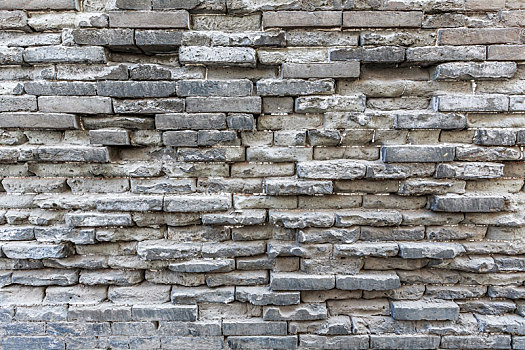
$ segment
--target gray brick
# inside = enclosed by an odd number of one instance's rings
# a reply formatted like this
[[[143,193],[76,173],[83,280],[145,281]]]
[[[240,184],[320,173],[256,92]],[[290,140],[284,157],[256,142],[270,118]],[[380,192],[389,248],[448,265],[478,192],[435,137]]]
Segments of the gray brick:
[[[520,335],[524,334],[525,328],[525,321],[523,316],[516,315],[511,314],[509,315],[481,315],[477,316],[479,330],[482,332],[491,333],[508,333],[513,334]]]
[[[230,348],[233,349],[258,348],[263,349],[296,349],[298,341],[297,336],[229,336],[227,339],[227,343]]]
[[[525,56],[525,45],[492,45],[487,47],[487,56],[488,60],[497,60],[506,61],[519,60],[523,60]]]
[[[271,280],[271,290],[324,290],[333,289],[335,286],[335,277],[332,275],[323,275],[313,276],[305,274],[295,273],[272,273]]]
[[[485,95],[446,95],[437,97],[437,107],[439,111],[464,112],[501,112],[509,110],[509,99],[506,95],[492,94],[487,94]]]
[[[433,79],[438,80],[452,80],[456,79],[463,80],[473,80],[471,79],[481,80],[504,79],[511,78],[516,74],[517,65],[513,62],[485,62],[481,63],[467,62],[460,63],[456,62],[454,63],[445,63],[437,66],[434,72]]]
[[[455,303],[450,301],[436,300],[426,300],[422,301],[394,301],[391,303],[392,309],[392,317],[397,320],[456,320],[459,315],[459,306]]]
[[[20,11],[16,10],[17,11],[0,11],[0,29],[4,30],[7,29],[27,29],[27,16],[24,11]],[[1,53],[0,56],[1,58]]]
[[[466,119],[464,115],[453,113],[436,113],[425,111],[419,111],[415,112],[402,112],[396,113],[396,122],[395,127],[398,129],[440,129],[444,130],[451,129],[462,129],[466,127]]]
[[[131,10],[151,9],[151,0],[117,0],[116,3],[116,7],[120,9],[133,9]]]
[[[98,213],[87,213],[68,213],[65,218],[66,223],[68,226],[79,227],[86,227],[109,226],[131,226],[132,220],[129,214]]]
[[[455,154],[455,147],[451,146],[426,146],[383,146],[381,150],[382,158],[383,162],[449,162],[454,160]]]
[[[280,11],[276,12],[270,11],[265,11],[263,14],[263,28],[280,27],[284,28],[289,27],[340,27],[342,24],[342,13],[335,11],[318,11],[314,12],[296,11]]]
[[[504,207],[504,197],[499,195],[464,195],[464,196],[452,194],[433,197],[430,206],[431,210],[437,211],[456,212],[495,212],[502,211]]]
[[[33,286],[40,286],[57,285],[64,286],[76,284],[78,283],[78,271],[51,269],[41,269],[39,270],[28,270],[14,271],[12,277],[12,283]]]
[[[213,195],[198,194],[194,195],[166,196],[163,210],[171,212],[188,212],[211,211],[218,211],[230,209],[232,204],[232,199],[230,195]]]
[[[74,29],[71,34],[75,43],[82,45],[88,45],[105,46],[110,48],[113,50],[118,50],[131,51],[136,50],[134,47],[134,33],[132,29]]]
[[[265,181],[265,192],[270,195],[307,195],[326,194],[330,194],[333,192],[332,183],[328,181],[300,180],[290,179],[292,180],[282,179],[269,179]]]
[[[400,47],[392,46],[383,46],[385,47],[369,48],[355,48],[333,49],[330,53],[330,60],[335,61],[350,61],[357,60],[366,63],[397,63],[405,61],[405,49]]]
[[[125,81],[102,81],[97,83],[97,91],[99,95],[104,96],[127,98],[161,97],[168,97],[175,94],[176,88],[176,83],[168,81],[155,81],[147,82],[143,81],[139,82]]]
[[[357,179],[365,176],[366,169],[366,165],[358,162],[347,160],[327,160],[325,161],[321,161],[299,162],[297,165],[297,175],[302,178],[321,179]]]
[[[72,253],[72,247],[66,244],[48,244],[36,242],[11,242],[2,244],[2,251],[8,258],[15,259],[34,259],[57,258],[62,258],[66,257]]]
[[[325,303],[312,303],[308,304],[304,304],[288,306],[282,306],[278,307],[272,306],[264,307],[263,312],[263,319],[266,321],[290,321],[295,320],[299,321],[318,320],[326,319],[328,317],[326,305]]]
[[[129,131],[122,129],[101,129],[99,130],[90,130],[89,132],[90,144],[111,145],[111,146],[124,145],[130,145],[129,135]]]
[[[441,243],[401,242],[399,244],[400,256],[406,259],[419,259],[423,258],[444,259],[449,259],[466,252],[462,245],[454,243]]]
[[[208,303],[230,303],[234,301],[234,287],[220,287],[216,288],[202,287],[178,287],[173,288],[171,292],[171,302],[177,304],[192,304],[201,302]]]
[[[282,66],[283,78],[355,78],[360,76],[360,63],[357,61],[350,61],[348,62],[315,63],[284,63]]]
[[[138,47],[145,52],[157,53],[176,52],[182,43],[183,32],[179,30],[171,30],[167,29],[165,30],[135,30],[135,42]]]
[[[341,212],[336,212],[336,226],[341,227],[345,227],[357,225],[380,226],[396,226],[400,224],[402,220],[401,214],[397,211],[389,210],[376,211],[372,210],[346,210]]]
[[[489,146],[512,146],[516,144],[516,140],[517,134],[515,130],[503,129],[478,129],[474,137],[474,144]]]
[[[514,28],[449,28],[445,29],[439,30],[438,35],[438,44],[443,45],[468,45],[491,44],[505,44],[520,43],[520,31]]]
[[[225,47],[210,47],[188,46],[179,48],[179,59],[182,64],[203,64],[213,66],[221,65],[230,66],[237,66],[254,67],[256,62],[255,50],[251,48],[237,47],[239,48]]]
[[[181,131],[169,131],[163,132],[162,137],[164,144],[170,146],[185,146],[192,147],[198,145],[198,132],[194,131],[186,130]]]
[[[320,212],[304,211],[289,211],[269,210],[269,216],[270,224],[275,224],[289,228],[321,227],[331,227],[334,223],[334,217],[332,213],[319,211]]]
[[[180,259],[181,258],[194,258],[200,256],[201,248],[200,244],[183,243],[179,243],[167,240],[153,240],[149,241],[143,241],[138,243],[137,248],[137,253],[141,259],[150,260]]]
[[[366,335],[360,335],[342,336],[338,335],[334,336],[327,336],[308,334],[300,334],[299,338],[301,346],[308,348],[337,349],[369,349],[369,337]]]
[[[399,349],[438,349],[440,344],[440,337],[435,335],[427,335],[410,334],[406,335],[370,335],[370,347],[374,349],[392,349],[390,350]]]
[[[364,290],[368,291],[377,290],[390,290],[399,288],[401,285],[398,275],[394,272],[366,272],[353,275],[346,275],[348,276],[340,275],[336,276],[336,288],[344,290]]]
[[[235,292],[235,300],[243,302],[248,302],[253,305],[292,305],[300,303],[300,292],[295,291],[291,292],[276,292],[267,287],[236,287]],[[235,334],[238,335],[267,335],[265,334]],[[282,335],[286,334],[285,330]]]
[[[227,122],[228,128],[235,130],[246,131],[253,131],[255,125],[255,121],[252,114],[247,114],[240,113],[236,114],[230,114],[227,118]]]
[[[29,111],[36,111],[37,108],[36,97],[32,96],[13,96],[5,95],[0,97],[0,112],[8,112]]]
[[[34,237],[34,228],[31,226],[18,226],[12,225],[14,226],[2,226],[0,229],[0,239],[3,241],[32,240]],[[6,181],[8,179],[4,179],[2,182]],[[1,184],[5,187],[7,185]]]
[[[54,337],[50,336],[34,336],[30,337],[14,336],[8,336],[1,339],[0,344],[2,349],[9,350],[36,349],[61,350],[65,350],[65,343],[63,339],[58,339]]]
[[[511,335],[475,335],[477,336],[469,335],[446,335],[442,339],[441,347],[445,349],[454,349],[458,348],[467,349],[511,349]]]
[[[261,96],[287,96],[302,95],[325,94],[329,94],[334,93],[335,85],[334,81],[330,79],[311,80],[289,79],[280,80],[274,79],[262,79],[257,82],[257,94]]]
[[[315,96],[297,97],[295,104],[295,110],[299,113],[311,113],[334,112],[363,112],[365,109],[365,105],[366,97],[363,95],[333,95],[331,96]]]
[[[425,62],[430,63],[437,62],[460,61],[480,61],[485,59],[486,53],[486,48],[483,46],[464,46],[460,47],[456,46],[427,46],[421,47],[408,48],[406,52],[406,62]]]
[[[151,11],[115,11],[109,13],[109,21],[110,27],[139,28],[188,28],[189,24],[189,15],[187,11],[165,11],[161,12]]]
[[[22,64],[23,60],[23,49],[21,48],[13,48],[4,47],[0,48],[0,64],[4,65],[17,64]]]
[[[28,63],[106,63],[106,56],[104,48],[95,46],[73,47],[61,46],[44,46],[40,47],[26,48],[23,53],[24,61]]]
[[[421,27],[423,19],[423,12],[417,11],[405,11],[407,12],[395,11],[345,11],[343,14],[343,27],[359,28],[366,27],[372,28],[391,27]]]
[[[158,305],[134,305],[132,308],[133,319],[137,320],[168,321],[195,321],[197,318],[197,305],[178,305],[160,304]]]
[[[287,326],[286,322],[270,322],[258,320],[254,320],[248,319],[246,320],[241,319],[237,320],[224,320],[222,323],[222,333],[227,336],[235,335],[244,336],[252,336],[283,335],[281,336],[287,335]]]
[[[112,113],[113,111],[112,102],[110,98],[104,97],[91,97],[69,96],[42,96],[38,98],[39,109],[41,112],[62,113],[96,114]]]
[[[92,321],[96,322],[105,321],[131,321],[131,306],[125,306],[115,305],[108,303],[101,303],[97,305],[83,306],[70,306],[68,312],[68,320],[73,321]]]
[[[177,96],[248,96],[252,94],[253,84],[250,80],[245,79],[241,79],[237,80],[182,80],[177,83]]]
[[[7,0],[0,4],[0,9],[4,10],[79,10],[79,4],[77,0],[58,0],[51,3],[45,0],[33,0],[25,1],[22,3],[16,0]]]
[[[170,130],[191,129],[195,130],[204,129],[216,129],[220,130],[226,128],[226,118],[225,114],[219,113],[198,113],[194,114],[178,113],[174,113],[172,114],[158,114],[155,118],[155,125],[157,129],[166,130]]]
[[[399,248],[397,243],[360,243],[337,245],[334,246],[334,257],[338,258],[345,257],[377,256],[386,257],[390,257],[395,256],[399,253]]]
[[[186,111],[192,113],[226,112],[237,113],[261,113],[261,98],[257,96],[251,96],[249,97],[188,97],[186,100]]]

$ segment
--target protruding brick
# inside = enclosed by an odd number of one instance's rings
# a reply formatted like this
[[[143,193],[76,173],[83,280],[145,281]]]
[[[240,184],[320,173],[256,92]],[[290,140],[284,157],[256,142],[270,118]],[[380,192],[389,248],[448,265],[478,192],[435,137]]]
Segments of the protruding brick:
[[[383,146],[381,152],[383,162],[410,162],[408,163],[417,162],[449,162],[454,160],[455,154],[455,147],[451,146]]]
[[[430,206],[431,210],[449,212],[495,212],[502,211],[504,207],[505,201],[504,197],[500,195],[461,195],[450,194],[446,195],[433,197]]]
[[[456,320],[459,315],[459,306],[455,303],[450,301],[436,300],[425,300],[419,301],[394,301],[391,303],[392,311],[392,317],[397,320]]]
[[[508,111],[509,107],[509,99],[507,95],[491,94],[487,94],[483,95],[445,95],[437,97],[437,107],[439,111],[462,112],[501,112]]]
[[[394,272],[365,272],[353,275],[340,275],[336,276],[336,288],[344,290],[365,290],[369,291],[376,290],[392,290],[401,287],[401,284],[398,275]]]

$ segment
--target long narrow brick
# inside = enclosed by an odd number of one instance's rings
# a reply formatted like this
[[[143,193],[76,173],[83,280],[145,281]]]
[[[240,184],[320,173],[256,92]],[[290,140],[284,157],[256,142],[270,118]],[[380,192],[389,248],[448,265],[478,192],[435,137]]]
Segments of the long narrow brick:
[[[187,11],[181,11],[164,11],[160,12],[150,11],[115,11],[109,13],[109,23],[110,27],[139,28],[188,28],[189,24],[189,15]]]
[[[267,28],[278,27],[284,28],[291,27],[340,27],[342,23],[342,16],[341,12],[335,11],[317,11],[313,12],[295,11],[279,11],[277,12],[269,11],[267,12],[263,12],[263,27]]]
[[[421,27],[423,19],[423,12],[417,11],[345,11],[343,14],[343,27],[358,28],[380,28],[403,27]]]
[[[360,63],[357,61],[324,63],[284,63],[282,66],[283,78],[355,78],[360,76]]]
[[[504,28],[475,28],[471,29],[459,28],[452,28],[450,29],[444,29],[439,31],[438,43],[441,45],[468,45],[491,44],[515,44],[520,43],[520,32],[518,29]]]
[[[392,301],[392,317],[397,320],[456,320],[459,315],[459,306],[455,303],[450,301],[430,300],[423,301]]]
[[[499,195],[463,195],[447,194],[449,195],[438,196],[434,196],[431,203],[430,208],[435,211],[456,212],[497,212],[503,210],[505,202],[504,197]]]
[[[113,111],[112,102],[110,98],[106,97],[91,97],[69,96],[42,96],[38,98],[39,110],[43,112],[90,114],[111,114]]]

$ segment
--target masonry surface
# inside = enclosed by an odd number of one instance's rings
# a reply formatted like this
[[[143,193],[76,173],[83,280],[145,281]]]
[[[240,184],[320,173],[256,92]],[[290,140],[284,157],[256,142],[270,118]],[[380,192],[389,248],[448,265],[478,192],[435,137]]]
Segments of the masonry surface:
[[[525,33],[525,1],[518,0],[0,0],[0,350],[61,349],[525,349],[525,160]]]

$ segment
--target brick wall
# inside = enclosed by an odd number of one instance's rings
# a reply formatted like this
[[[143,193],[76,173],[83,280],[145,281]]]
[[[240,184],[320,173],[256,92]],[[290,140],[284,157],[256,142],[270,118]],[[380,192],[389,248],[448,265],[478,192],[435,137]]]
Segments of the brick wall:
[[[525,67],[518,65],[525,60],[525,1],[518,0],[0,0],[0,349],[525,349],[525,162]]]

